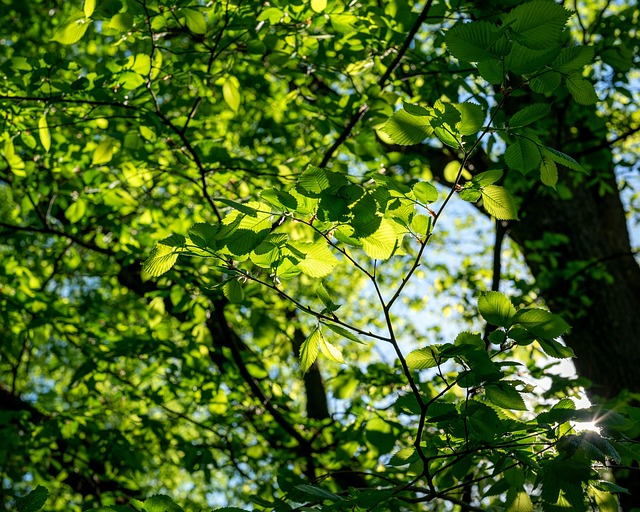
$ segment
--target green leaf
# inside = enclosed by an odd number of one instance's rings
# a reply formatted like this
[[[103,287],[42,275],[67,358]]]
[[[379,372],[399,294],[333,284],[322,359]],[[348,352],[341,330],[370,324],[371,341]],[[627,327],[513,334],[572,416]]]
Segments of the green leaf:
[[[560,84],[563,76],[559,73],[554,71],[549,71],[540,74],[531,79],[530,84],[531,89],[535,92],[542,93],[547,93],[551,92],[557,88]]]
[[[514,73],[521,75],[525,75],[538,72],[543,69],[553,61],[557,57],[560,47],[555,47],[539,50],[529,48],[517,42],[514,42],[510,52],[505,61],[505,67]]]
[[[545,339],[552,339],[562,335],[568,331],[569,326],[562,318],[547,311],[541,309],[531,308],[533,309],[526,308],[518,311],[514,317],[512,323],[517,323],[524,327],[538,337]]]
[[[418,201],[423,204],[429,204],[437,201],[438,197],[438,192],[436,187],[430,183],[426,182],[419,182],[414,185],[412,189]]]
[[[545,185],[555,188],[558,180],[558,174],[557,167],[554,161],[546,155],[543,155],[540,168],[541,180]]]
[[[329,248],[325,240],[321,240],[317,242],[291,242],[290,245],[304,255],[296,264],[301,271],[307,275],[314,278],[320,278],[329,275],[336,266],[338,261]]]
[[[533,141],[519,136],[516,141],[509,146],[505,152],[504,157],[506,164],[512,169],[525,173],[539,166],[541,161],[540,151],[537,146]]]
[[[192,9],[185,9],[181,12],[184,14],[187,27],[192,33],[197,34],[206,34],[206,20],[204,16],[200,11]]]
[[[563,345],[557,341],[552,339],[548,339],[538,338],[537,340],[539,344],[542,349],[548,356],[559,359],[576,357],[573,351],[570,347]]]
[[[562,49],[558,57],[552,62],[551,66],[557,71],[563,73],[570,73],[582,70],[584,66],[593,62],[594,58],[594,48],[586,46],[573,46]]]
[[[318,13],[321,13],[326,9],[327,5],[327,0],[311,0],[311,6],[312,10]]]
[[[411,221],[411,228],[416,235],[423,237],[431,233],[433,222],[433,218],[428,215],[418,214],[414,215]]]
[[[302,373],[306,373],[311,366],[316,360],[318,355],[321,337],[321,333],[317,327],[305,340],[302,344],[300,350],[300,368]]]
[[[87,208],[86,201],[80,197],[79,199],[69,205],[65,211],[65,217],[72,223],[78,223],[84,216],[86,212]]]
[[[482,192],[483,205],[486,211],[497,219],[504,220],[516,220],[518,219],[516,206],[512,196],[505,188],[494,185],[483,187]]]
[[[360,340],[357,336],[348,330],[338,325],[329,322],[325,322],[324,325],[331,330],[337,334],[345,338],[360,344],[366,344]]]
[[[493,325],[507,328],[511,325],[511,321],[516,313],[515,308],[509,299],[502,293],[495,291],[489,291],[482,294],[478,300],[478,309],[483,318],[489,323]]]
[[[524,489],[510,488],[507,494],[507,500],[505,512],[534,512],[534,506],[528,493]]]
[[[549,159],[556,163],[573,170],[586,173],[586,170],[575,160],[571,157],[555,149],[545,146],[541,146],[541,150],[544,157]]]
[[[176,262],[178,257],[178,253],[175,248],[161,244],[156,244],[150,256],[143,264],[142,269],[152,277],[157,277],[165,273],[170,269],[171,269]]]
[[[512,128],[516,128],[526,126],[546,117],[550,111],[550,105],[546,103],[535,103],[524,108],[513,115],[509,121],[509,126]]]
[[[341,497],[331,492],[316,486],[309,485],[305,484],[296,485],[296,489],[303,492],[308,495],[313,497],[336,502],[343,501]]]
[[[85,34],[91,22],[92,21],[82,17],[81,18],[73,20],[64,24],[57,28],[51,40],[67,45],[73,44],[79,41]]]
[[[41,485],[39,485],[25,496],[16,500],[16,507],[19,512],[36,512],[43,508],[48,496],[48,489]]]
[[[394,228],[388,220],[383,218],[380,223],[379,228],[372,234],[366,237],[360,238],[364,252],[370,257],[374,259],[385,260],[389,259],[392,255],[398,243],[398,236]]]
[[[482,336],[477,333],[466,332],[466,331],[458,334],[454,342],[454,346],[469,345],[479,347],[484,347],[484,344],[482,340]]]
[[[228,76],[225,80],[222,87],[224,100],[227,104],[232,110],[237,112],[239,110],[241,99],[240,90],[240,86],[239,82],[237,78],[233,76]]]
[[[216,237],[218,232],[218,228],[206,223],[198,223],[193,225],[189,232],[189,236],[192,242],[197,246],[203,249],[210,249],[214,250],[217,248]]]
[[[438,357],[440,349],[439,345],[435,345],[415,350],[406,355],[406,362],[409,368],[419,370],[431,368],[437,366],[439,361]]]
[[[471,184],[479,188],[481,188],[493,184],[501,179],[503,175],[503,171],[499,170],[491,170],[480,173],[472,178]]]
[[[215,201],[219,202],[231,207],[236,210],[246,215],[253,217],[257,217],[258,211],[256,208],[251,207],[246,204],[237,202],[223,197],[216,197]]]
[[[460,112],[461,118],[455,127],[460,135],[472,135],[478,132],[483,127],[486,114],[483,108],[479,105],[468,102],[455,104],[455,108]]]
[[[150,497],[144,501],[144,512],[183,512],[183,509],[174,502],[169,496],[163,495],[155,495]]]
[[[462,200],[470,202],[474,202],[478,201],[481,197],[481,190],[473,188],[465,188],[459,192],[459,196]]]
[[[551,0],[534,0],[515,7],[505,18],[503,24],[511,30],[514,38],[523,45],[532,49],[543,49],[558,45],[565,25],[571,12]]]
[[[223,293],[230,303],[241,303],[244,299],[244,293],[242,285],[237,279],[233,278],[226,282],[223,286]]]
[[[480,62],[500,57],[496,54],[495,45],[501,35],[501,31],[495,24],[484,21],[479,21],[470,23],[458,23],[448,30],[445,37],[445,42],[449,51],[456,59],[466,62]]]
[[[485,391],[487,399],[496,406],[506,409],[515,410],[528,410],[519,392],[515,390],[512,386],[504,382],[500,382],[495,384],[489,384],[485,386]]]
[[[88,19],[92,15],[95,9],[96,1],[97,0],[85,0],[84,3],[83,8],[84,14]]]
[[[342,355],[341,350],[326,340],[324,336],[323,337],[321,333],[320,338],[320,349],[325,357],[334,362],[341,363],[343,364],[345,362]]]
[[[39,118],[38,125],[38,131],[40,139],[44,149],[48,153],[50,149],[51,145],[51,137],[45,114],[44,114]]]
[[[101,165],[110,162],[113,156],[114,145],[112,139],[107,139],[99,144],[94,151],[92,158],[92,165]]]
[[[578,103],[584,105],[591,105],[597,103],[599,100],[592,83],[581,76],[580,73],[576,73],[567,77],[567,87],[573,98]]]
[[[477,64],[478,71],[481,77],[491,84],[496,85],[503,83],[505,76],[505,65],[503,60],[495,59],[485,60]]]
[[[419,456],[414,446],[409,448],[404,448],[394,454],[389,461],[389,465],[396,467],[401,466],[412,463],[419,459]]]
[[[431,136],[434,130],[430,123],[432,114],[424,108],[417,106],[405,104],[403,108],[395,112],[387,121],[381,129],[385,133],[390,136],[394,143],[401,145],[411,145],[418,144]]]

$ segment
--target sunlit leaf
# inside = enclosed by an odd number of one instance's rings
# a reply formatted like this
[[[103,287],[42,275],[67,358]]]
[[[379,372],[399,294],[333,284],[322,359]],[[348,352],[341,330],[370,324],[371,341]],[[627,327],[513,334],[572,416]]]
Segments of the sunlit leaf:
[[[306,373],[311,366],[315,361],[318,355],[321,337],[321,332],[316,328],[305,340],[302,344],[300,350],[300,368],[302,373]]]
[[[51,137],[45,114],[43,114],[38,121],[38,130],[39,136],[45,152],[49,152],[51,145]]]
[[[489,291],[482,294],[478,300],[478,308],[480,313],[487,322],[496,326],[509,327],[512,319],[516,313],[515,308],[509,299],[502,293],[495,291]]]
[[[409,368],[420,370],[434,367],[438,365],[439,359],[439,346],[431,346],[409,352],[406,357],[406,362]]]
[[[491,215],[500,220],[509,220],[518,218],[516,205],[510,193],[503,187],[492,185],[483,187],[481,193],[485,210]]]

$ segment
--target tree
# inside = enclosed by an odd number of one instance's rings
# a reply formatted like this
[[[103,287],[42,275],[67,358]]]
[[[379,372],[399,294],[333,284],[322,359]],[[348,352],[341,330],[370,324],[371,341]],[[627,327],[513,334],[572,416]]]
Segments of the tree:
[[[50,491],[47,507],[175,508],[164,492],[186,507],[251,504],[257,510],[450,510],[617,509],[614,492],[626,511],[638,506],[636,378],[640,270],[630,243],[625,213],[635,214],[633,200],[623,207],[618,187],[634,185],[637,114],[633,109],[637,7],[595,0],[580,4],[577,14],[553,1],[383,3],[199,1],[87,0],[83,2],[5,2],[1,103],[3,110],[0,222],[2,237],[2,437],[0,452],[6,506],[37,511]],[[493,218],[496,237],[478,253],[492,256],[490,268],[468,261],[468,247],[456,253],[462,227],[450,220],[460,204],[472,205],[474,223]],[[577,378],[558,376],[550,367],[576,354]],[[522,254],[534,281],[506,258],[506,242]],[[575,421],[596,421],[600,430],[575,430]],[[575,409],[584,386],[594,406]],[[421,325],[425,310],[439,313],[435,326]],[[484,234],[471,231],[474,244],[486,242]],[[617,160],[620,145],[631,160]],[[460,313],[445,321],[445,309]]]

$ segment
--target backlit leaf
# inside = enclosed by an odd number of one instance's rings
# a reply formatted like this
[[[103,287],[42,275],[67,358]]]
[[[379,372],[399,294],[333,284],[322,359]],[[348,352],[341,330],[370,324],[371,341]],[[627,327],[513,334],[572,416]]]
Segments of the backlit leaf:
[[[556,163],[573,170],[586,173],[586,171],[578,162],[568,155],[557,150],[549,147],[542,146],[541,149],[544,157],[549,159]]]
[[[206,30],[206,20],[204,16],[200,11],[193,9],[185,9],[181,12],[185,17],[186,24],[189,30],[195,34],[205,34]]]
[[[51,137],[45,114],[43,114],[38,121],[38,130],[39,136],[45,152],[49,152],[51,145]]]
[[[511,168],[519,171],[525,173],[539,166],[541,159],[540,151],[537,146],[533,141],[519,136],[514,143],[510,144],[505,152],[504,157],[506,164]]]
[[[156,244],[150,256],[143,264],[142,269],[152,277],[157,277],[165,273],[173,267],[176,262],[178,257],[178,253],[176,249],[162,244]]]
[[[306,373],[311,366],[315,361],[318,355],[321,336],[320,330],[315,329],[305,340],[302,344],[300,350],[300,368],[302,373]]]
[[[233,76],[228,76],[225,80],[223,84],[223,97],[228,106],[234,111],[238,111],[240,105],[241,99],[240,90],[240,86],[239,82],[237,78]]]
[[[340,349],[336,347],[326,340],[324,336],[320,335],[320,348],[324,356],[333,361],[339,363],[345,363]]]
[[[87,18],[91,17],[95,9],[96,1],[97,0],[85,0],[84,2],[83,9],[84,13]]]
[[[509,299],[502,293],[495,291],[489,291],[482,294],[478,300],[478,308],[480,313],[486,321],[493,325],[503,327],[509,327],[512,319],[516,313],[515,308]]]
[[[327,5],[327,0],[311,0],[311,6],[312,10],[318,13],[322,12],[326,9]]]
[[[406,362],[409,368],[420,370],[435,367],[438,365],[439,346],[431,346],[415,350],[406,355]]]
[[[546,339],[552,339],[562,335],[568,331],[569,325],[560,317],[545,310],[533,308],[529,309],[520,309],[514,317],[512,323],[518,323],[537,336]]]
[[[555,188],[558,180],[558,173],[556,163],[550,158],[546,155],[544,155],[540,166],[541,180],[545,185]]]
[[[336,266],[338,261],[329,248],[326,241],[322,240],[314,243],[308,242],[292,242],[291,245],[304,256],[296,263],[301,271],[310,277],[319,278],[327,276]]]
[[[485,386],[485,392],[487,399],[495,405],[502,408],[514,410],[528,410],[520,393],[507,383],[501,382],[502,383],[493,384]]]
[[[437,201],[438,197],[438,192],[435,186],[430,183],[426,182],[417,182],[413,187],[413,191],[418,201],[423,204],[429,204]]]
[[[486,211],[497,219],[504,220],[518,219],[515,203],[510,193],[503,187],[492,185],[483,187],[482,192],[483,205]]]
[[[113,154],[114,148],[113,141],[109,139],[102,142],[98,145],[94,151],[92,158],[92,165],[100,165],[105,164],[111,161]]]
[[[467,102],[454,105],[460,113],[461,117],[460,121],[456,124],[457,131],[462,135],[472,135],[477,133],[483,126],[486,114],[482,107],[474,103]]]
[[[495,24],[483,21],[468,23],[458,23],[446,33],[445,40],[447,47],[451,54],[459,60],[467,62],[479,62],[492,59],[498,56],[493,50],[496,42],[499,38],[501,34],[500,30]]]
[[[73,44],[79,41],[85,34],[91,22],[91,21],[84,18],[77,19],[64,24],[57,29],[54,33],[52,40],[67,45]]]
[[[404,108],[397,111],[390,117],[381,130],[390,136],[395,143],[401,145],[411,145],[418,144],[430,137],[433,133],[433,128],[430,123],[431,115],[427,110],[420,107],[407,105],[405,104]],[[410,109],[411,113],[407,110]]]
[[[375,259],[384,260],[389,259],[397,245],[398,241],[398,236],[394,228],[388,220],[383,218],[378,229],[372,234],[366,237],[360,238],[364,252],[370,257]]]

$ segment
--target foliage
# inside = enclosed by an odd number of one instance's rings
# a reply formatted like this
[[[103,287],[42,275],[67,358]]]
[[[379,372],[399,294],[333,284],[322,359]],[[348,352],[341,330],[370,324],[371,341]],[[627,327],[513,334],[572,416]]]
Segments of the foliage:
[[[453,329],[425,329],[410,316],[431,297],[418,288],[427,273],[437,274],[436,248],[454,246],[458,235],[443,215],[466,202],[499,224],[528,215],[522,204],[526,187],[548,187],[548,194],[565,194],[589,181],[590,165],[545,137],[558,104],[595,111],[594,67],[608,65],[622,77],[635,65],[615,31],[595,44],[578,44],[571,34],[573,12],[551,1],[463,3],[359,2],[350,6],[333,0],[302,2],[107,0],[82,3],[8,2],[4,40],[0,188],[3,263],[0,272],[3,343],[0,363],[3,372],[0,451],[2,482],[18,510],[36,511],[44,507],[49,488],[51,508],[156,511],[232,504],[257,510],[450,510],[583,510],[595,503],[603,510],[616,510],[615,494],[629,491],[610,481],[610,467],[637,463],[638,411],[623,400],[576,409],[581,382],[557,377],[548,361],[574,357],[562,338],[571,328],[562,316],[548,311],[531,286],[509,286],[511,297],[499,292],[500,272],[463,281],[447,274],[456,302],[470,304]],[[613,8],[593,2],[602,12],[593,25],[615,18]],[[599,430],[577,431],[574,423],[596,420]]]

